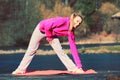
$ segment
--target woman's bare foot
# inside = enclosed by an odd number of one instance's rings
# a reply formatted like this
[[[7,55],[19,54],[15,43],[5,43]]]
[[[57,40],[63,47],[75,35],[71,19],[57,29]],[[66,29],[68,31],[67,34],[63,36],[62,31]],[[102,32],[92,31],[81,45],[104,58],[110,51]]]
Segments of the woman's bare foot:
[[[20,71],[16,70],[12,72],[13,75],[22,74],[26,73],[24,72],[26,71]]]

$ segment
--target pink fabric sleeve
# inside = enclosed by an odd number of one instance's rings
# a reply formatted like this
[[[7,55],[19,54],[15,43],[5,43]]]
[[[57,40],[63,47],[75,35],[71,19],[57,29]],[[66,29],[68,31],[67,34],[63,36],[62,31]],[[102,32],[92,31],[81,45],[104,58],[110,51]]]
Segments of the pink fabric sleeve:
[[[68,34],[68,38],[70,46],[70,49],[72,53],[73,58],[78,68],[81,68],[82,66],[81,61],[79,57],[77,48],[75,42],[75,38],[73,30],[72,32],[69,32]]]
[[[53,22],[49,21],[45,23],[45,29],[46,37],[48,38],[45,38],[49,41],[52,41],[53,37],[52,34],[52,30]]]

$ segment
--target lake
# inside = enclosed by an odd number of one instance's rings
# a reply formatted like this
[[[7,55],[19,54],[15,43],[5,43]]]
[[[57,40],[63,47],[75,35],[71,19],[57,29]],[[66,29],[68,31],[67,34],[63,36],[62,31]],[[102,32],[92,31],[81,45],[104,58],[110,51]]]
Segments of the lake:
[[[93,69],[97,71],[98,73],[99,74],[82,75],[71,75],[65,74],[61,75],[45,76],[15,76],[11,75],[11,72],[15,70],[20,62],[24,54],[22,53],[17,53],[15,54],[0,54],[0,80],[69,80],[67,79],[72,80],[120,80],[120,53],[116,54],[109,53],[97,54],[79,54],[81,58],[83,66],[84,71],[85,70],[89,69]],[[57,56],[58,55],[36,55],[33,59],[31,63],[28,68],[29,71],[34,70],[47,70],[51,69],[56,70],[65,70],[65,68],[63,64],[60,61]],[[71,57],[72,59],[72,57],[69,53],[69,57]]]
[[[106,80],[106,78],[108,78],[112,76],[114,77],[118,77],[120,80],[120,54],[80,54],[83,65],[84,70],[89,69],[93,69],[99,72],[97,73],[99,74],[83,75],[64,75],[48,76],[32,76],[34,77],[28,76],[20,77],[11,75],[10,73],[14,70],[15,70],[18,65],[20,62],[24,54],[20,53],[22,54],[1,54],[0,57],[0,80],[24,80],[22,79],[29,80],[27,79],[33,80],[31,79],[40,80],[67,80],[67,79],[71,80],[75,79],[73,80],[98,80],[98,79],[102,80]],[[31,63],[28,68],[28,70],[43,70],[52,69],[65,70],[65,68],[56,55],[36,55]],[[70,55],[69,55],[70,57],[72,56]],[[89,79],[90,78],[92,79]]]

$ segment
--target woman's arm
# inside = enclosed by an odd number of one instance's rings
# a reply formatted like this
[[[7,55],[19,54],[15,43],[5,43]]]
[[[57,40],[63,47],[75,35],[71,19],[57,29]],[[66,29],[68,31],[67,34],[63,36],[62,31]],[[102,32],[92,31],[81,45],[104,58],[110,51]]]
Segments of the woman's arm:
[[[68,33],[68,38],[70,46],[70,49],[72,53],[73,58],[78,68],[81,68],[82,66],[81,61],[79,57],[77,48],[75,43],[75,39],[74,32],[72,31]]]
[[[52,32],[52,27],[54,23],[49,21],[45,23],[45,30],[46,38],[48,42],[52,41],[53,37]]]

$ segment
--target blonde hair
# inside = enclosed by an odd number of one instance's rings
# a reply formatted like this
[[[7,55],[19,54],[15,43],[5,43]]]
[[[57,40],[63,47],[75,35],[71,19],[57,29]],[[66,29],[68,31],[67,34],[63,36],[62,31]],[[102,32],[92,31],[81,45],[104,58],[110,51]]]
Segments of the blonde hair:
[[[71,14],[70,19],[70,23],[69,30],[72,31],[73,29],[74,23],[74,19],[77,15],[78,16],[82,19],[82,16],[81,18],[80,13],[76,12],[75,12]]]

